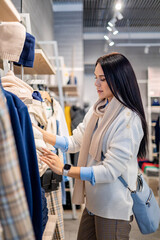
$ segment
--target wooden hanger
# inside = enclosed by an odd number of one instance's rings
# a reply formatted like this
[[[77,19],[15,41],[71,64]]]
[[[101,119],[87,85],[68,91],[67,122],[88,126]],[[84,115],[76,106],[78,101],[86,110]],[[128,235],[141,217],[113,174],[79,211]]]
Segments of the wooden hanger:
[[[47,99],[51,104],[51,98],[48,92],[46,91],[39,91],[41,95],[42,98],[45,99]]]

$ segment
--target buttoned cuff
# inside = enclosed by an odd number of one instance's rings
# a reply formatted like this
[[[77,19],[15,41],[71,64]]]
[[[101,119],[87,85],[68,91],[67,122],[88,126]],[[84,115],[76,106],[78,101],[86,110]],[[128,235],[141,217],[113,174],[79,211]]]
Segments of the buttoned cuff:
[[[95,179],[93,169],[92,167],[81,167],[80,172],[80,176],[81,180],[85,181],[89,181],[94,187],[95,183]]]
[[[69,142],[68,141],[67,137],[63,136],[56,135],[56,142],[54,146],[56,148],[60,148],[62,152],[66,152],[68,149]]]

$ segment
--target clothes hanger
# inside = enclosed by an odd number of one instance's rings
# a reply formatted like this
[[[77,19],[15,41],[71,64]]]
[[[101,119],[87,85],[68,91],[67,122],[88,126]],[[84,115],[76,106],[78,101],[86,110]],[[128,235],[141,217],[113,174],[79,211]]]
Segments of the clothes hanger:
[[[40,92],[43,99],[47,99],[51,104],[51,101],[52,103],[51,98],[48,92],[46,91],[38,91]]]

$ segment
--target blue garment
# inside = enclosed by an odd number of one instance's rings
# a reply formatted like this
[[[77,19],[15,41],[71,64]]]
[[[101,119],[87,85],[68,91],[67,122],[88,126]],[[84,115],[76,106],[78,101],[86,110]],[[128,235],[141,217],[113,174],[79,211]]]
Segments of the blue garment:
[[[22,65],[25,67],[28,67],[33,68],[35,55],[35,37],[27,32],[26,31],[26,36],[23,49],[22,51],[18,62],[14,62],[14,64],[19,66]]]
[[[39,101],[43,102],[43,100],[39,91],[34,91],[32,94],[33,99],[35,99]]]
[[[42,197],[42,231],[44,232],[48,219],[48,214],[47,201],[45,195],[45,191],[42,187],[41,189]]]
[[[62,152],[66,152],[68,149],[69,142],[68,141],[67,137],[63,136],[56,135],[56,142],[54,146],[56,148],[60,148]]]
[[[35,235],[37,240],[42,240],[42,210],[41,193],[41,189],[39,173],[38,166],[36,151],[33,133],[32,126],[26,105],[15,95],[12,93],[8,92],[3,89],[4,94],[6,98],[9,111],[14,135],[17,148],[18,155],[24,186],[29,209]]]
[[[80,174],[80,176],[81,180],[88,181],[93,185],[95,185],[95,178],[94,174],[93,169],[92,167],[81,167]],[[55,146],[56,148],[60,148],[63,152],[68,150],[68,146],[69,144],[68,139],[64,136],[60,136],[56,135],[56,142]]]
[[[89,181],[94,187],[95,184],[95,178],[94,174],[93,169],[92,167],[81,167],[80,170],[80,176],[81,180],[85,181]]]

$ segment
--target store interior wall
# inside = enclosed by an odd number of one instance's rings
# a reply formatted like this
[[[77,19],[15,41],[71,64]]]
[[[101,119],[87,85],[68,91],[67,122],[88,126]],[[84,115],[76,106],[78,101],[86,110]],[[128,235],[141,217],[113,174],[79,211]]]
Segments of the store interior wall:
[[[54,39],[53,20],[53,15],[52,4],[51,0],[12,0],[13,3],[19,12],[21,12],[21,3],[22,5],[22,13],[29,13],[30,15],[31,26],[32,34],[36,38],[36,42],[41,41],[49,41]],[[49,46],[43,46],[43,48],[45,52],[48,57],[51,55],[51,56],[54,54],[53,47]]]
[[[56,40],[58,44],[59,56],[63,56],[66,69],[69,75],[73,72],[74,76],[77,78],[77,82],[78,90],[80,97],[80,101],[83,100],[83,91],[84,87],[83,85],[84,73],[83,71],[84,67],[83,44],[83,6],[82,2],[79,1],[78,3],[74,3],[70,5],[70,9],[68,9],[68,6],[63,3],[62,5],[58,4],[56,6],[61,10],[55,11],[54,12],[54,32],[55,40]],[[67,83],[62,83],[65,84]]]

